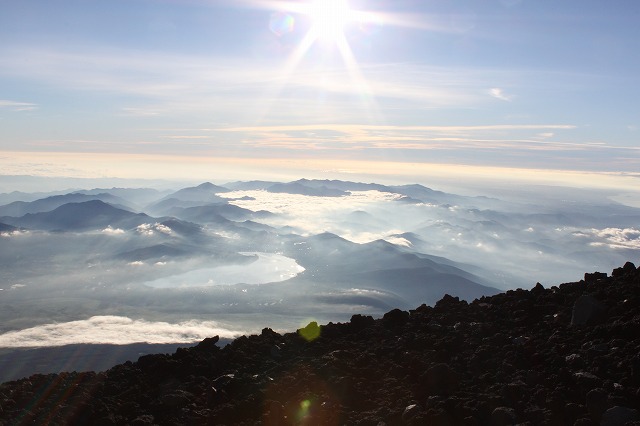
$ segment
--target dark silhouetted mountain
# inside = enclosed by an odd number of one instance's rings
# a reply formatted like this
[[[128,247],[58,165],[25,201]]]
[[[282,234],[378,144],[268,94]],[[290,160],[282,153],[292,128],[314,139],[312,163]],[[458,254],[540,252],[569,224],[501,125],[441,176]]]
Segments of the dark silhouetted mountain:
[[[8,216],[19,217],[31,213],[47,212],[55,209],[65,204],[72,203],[80,203],[93,200],[99,200],[125,210],[129,210],[131,208],[127,205],[127,201],[119,197],[106,193],[101,193],[89,195],[78,193],[69,193],[71,194],[58,195],[36,200],[31,202],[27,202],[17,201],[0,207],[0,216]]]
[[[154,220],[145,214],[136,214],[125,210],[119,209],[99,200],[94,200],[85,202],[65,204],[49,212],[29,214],[19,217],[2,217],[0,221],[13,225],[30,229],[71,231],[92,230],[104,229],[108,226],[124,228],[132,228],[136,226]]]
[[[310,237],[293,239],[285,253],[296,260],[306,270],[303,274],[291,279],[292,283],[302,285],[307,281],[307,276],[314,276],[314,281],[328,284],[334,288],[357,288],[383,291],[393,296],[396,306],[409,307],[416,298],[427,303],[435,303],[447,290],[466,300],[471,300],[482,295],[496,294],[499,290],[493,287],[488,279],[469,272],[475,268],[470,266],[466,271],[464,265],[440,257],[414,253],[393,244],[380,240],[364,244],[356,244],[331,233],[324,233]]]
[[[472,300],[484,296],[497,294],[498,290],[489,286],[485,286],[464,277],[460,274],[439,272],[438,267],[425,267],[394,269],[384,269],[355,274],[351,276],[351,283],[356,287],[367,287],[374,283],[373,287],[377,290],[383,290],[398,296],[406,302],[413,300],[422,300],[430,304],[434,303],[441,298],[443,294],[449,294],[465,300]]]
[[[280,193],[297,194],[309,196],[328,197],[339,197],[348,195],[348,192],[333,188],[329,188],[325,186],[308,186],[300,181],[294,182],[283,184],[276,184],[269,186],[266,190],[273,193]]]
[[[0,232],[12,232],[16,230],[17,230],[17,228],[13,226],[5,224],[6,223],[0,223]]]
[[[51,347],[26,349],[4,354],[0,351],[0,383],[5,381],[14,380],[31,375],[36,371],[42,374],[55,373],[67,371],[104,371],[117,364],[135,360],[144,355],[168,352],[173,352],[180,347],[185,347],[185,344],[157,344],[138,343],[127,345],[87,344],[66,345],[59,347]]]
[[[39,375],[0,385],[0,421],[10,425],[20,418],[23,424],[109,424],[346,425],[501,425],[520,424],[543,425],[631,425],[640,422],[640,370],[639,363],[640,271],[631,262],[614,270],[612,276],[587,274],[584,280],[546,289],[538,283],[530,291],[519,289],[466,302],[447,294],[431,307],[423,304],[409,311],[392,309],[378,319],[355,313],[349,322],[320,325],[313,321],[296,331],[282,334],[265,327],[258,335],[242,336],[220,349],[218,336],[208,338],[193,347],[177,349],[173,354],[146,355],[98,374],[92,372]]]

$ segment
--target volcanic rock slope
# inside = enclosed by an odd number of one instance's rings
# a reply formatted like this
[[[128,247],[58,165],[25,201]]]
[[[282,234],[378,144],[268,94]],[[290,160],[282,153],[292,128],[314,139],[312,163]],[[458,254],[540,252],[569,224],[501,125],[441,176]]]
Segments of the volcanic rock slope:
[[[433,307],[423,305],[412,311],[393,310],[378,319],[354,314],[349,323],[320,325],[312,323],[294,333],[280,334],[265,328],[260,335],[244,336],[219,349],[216,336],[193,347],[179,349],[173,354],[148,355],[101,373],[67,373],[36,376],[0,385],[0,425],[52,424],[141,425],[455,425],[627,425],[640,423],[640,270],[629,262],[608,277],[604,274],[585,274],[585,280],[544,289],[539,283],[531,291],[515,290],[467,303],[447,295]]]

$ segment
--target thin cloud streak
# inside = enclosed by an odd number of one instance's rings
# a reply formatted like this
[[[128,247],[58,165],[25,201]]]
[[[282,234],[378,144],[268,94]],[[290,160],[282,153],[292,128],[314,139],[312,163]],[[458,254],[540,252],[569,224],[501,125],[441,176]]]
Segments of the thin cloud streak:
[[[454,126],[422,126],[370,125],[330,124],[326,125],[320,124],[316,125],[261,126],[249,127],[236,127],[216,129],[223,131],[252,131],[256,130],[267,131],[292,131],[331,130],[347,132],[355,130],[404,130],[411,131],[415,130],[422,131],[445,131],[449,132],[462,131],[485,130],[507,130],[566,129],[574,129],[578,126],[565,124],[552,124],[546,125],[532,124],[512,125],[514,124]]]
[[[0,108],[7,108],[12,110],[16,112],[31,111],[38,109],[38,105],[33,103],[23,102],[19,102],[8,100],[0,100]]]

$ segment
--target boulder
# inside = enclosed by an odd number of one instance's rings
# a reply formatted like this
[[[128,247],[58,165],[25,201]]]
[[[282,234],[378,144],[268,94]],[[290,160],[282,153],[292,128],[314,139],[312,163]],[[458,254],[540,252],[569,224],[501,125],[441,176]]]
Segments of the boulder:
[[[572,312],[571,325],[576,326],[593,325],[599,323],[603,318],[607,308],[599,301],[591,295],[583,295],[578,298],[574,304]]]
[[[626,275],[630,275],[635,274],[636,270],[636,269],[635,265],[631,262],[626,262],[623,267],[615,268],[612,272],[612,276],[615,277],[623,277]]]
[[[400,327],[407,323],[409,316],[409,312],[398,309],[394,309],[384,314],[383,319],[383,324],[388,327],[394,328],[396,327]]]
[[[597,281],[601,279],[606,279],[607,277],[607,273],[597,272],[593,272],[595,273],[585,273],[584,276],[584,281],[587,283],[592,283]]]
[[[217,350],[220,348],[215,344],[217,344],[219,340],[219,336],[216,336],[212,337],[206,338],[195,346],[194,349],[198,351],[208,352]]]
[[[640,421],[640,411],[626,407],[615,406],[605,411],[602,417],[600,425],[603,426],[617,426],[624,425],[628,422]]]
[[[433,366],[427,370],[423,376],[423,382],[426,392],[430,395],[448,395],[456,391],[459,386],[459,378],[455,371],[453,371],[449,365],[444,363],[440,363]]]
[[[589,391],[586,396],[586,406],[590,416],[595,421],[599,421],[606,409],[607,405],[608,396],[605,390],[601,388],[597,388]]]
[[[511,408],[507,407],[496,407],[491,414],[491,426],[508,426],[515,425],[517,418],[515,410]]]
[[[535,293],[539,293],[544,292],[545,289],[543,285],[539,282],[537,282],[535,286],[531,289],[531,292]]]
[[[375,324],[375,319],[371,316],[367,316],[359,314],[354,314],[351,318],[349,323],[353,331],[360,331]]]
[[[420,407],[416,404],[411,404],[406,407],[403,412],[402,417],[402,421],[405,423],[409,423],[421,412]]]

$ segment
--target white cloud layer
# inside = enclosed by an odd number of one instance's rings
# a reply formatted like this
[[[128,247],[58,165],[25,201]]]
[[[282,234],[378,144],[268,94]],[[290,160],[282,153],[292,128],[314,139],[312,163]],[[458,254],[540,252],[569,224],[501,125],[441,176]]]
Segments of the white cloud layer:
[[[151,224],[147,223],[139,225],[136,229],[139,233],[143,235],[150,236],[154,235],[155,231],[168,235],[172,233],[171,229],[165,225],[159,223]]]
[[[608,244],[611,248],[628,249],[640,249],[640,230],[633,228],[606,228],[601,230],[595,229],[592,230],[593,235],[603,240],[602,242],[597,242],[594,244]]]
[[[109,226],[101,231],[103,234],[110,235],[120,235],[125,234],[125,231],[119,228],[113,228],[110,226]]]
[[[18,348],[23,347],[41,347],[62,346],[72,344],[106,344],[123,345],[137,343],[164,344],[173,343],[193,343],[217,335],[224,338],[234,338],[247,333],[223,328],[216,322],[192,320],[173,324],[165,322],[154,322],[117,316],[95,316],[88,319],[63,323],[46,324],[18,331],[11,331],[0,335],[0,347]]]
[[[355,242],[367,242],[385,237],[399,231],[395,229],[390,229],[379,233],[367,232],[353,232],[335,225],[335,215],[361,209],[379,204],[384,205],[404,198],[399,194],[374,190],[368,191],[350,191],[348,195],[337,197],[324,197],[282,193],[273,193],[262,190],[252,190],[250,191],[236,191],[218,194],[222,197],[231,199],[229,203],[254,211],[264,210],[274,213],[287,215],[284,219],[272,219],[264,221],[272,225],[291,226],[310,234],[329,231]]]
[[[28,235],[30,231],[15,230],[13,231],[8,231],[0,233],[0,237],[5,238],[18,237],[24,235]]]

